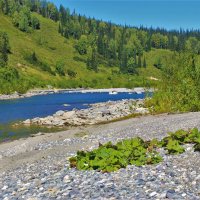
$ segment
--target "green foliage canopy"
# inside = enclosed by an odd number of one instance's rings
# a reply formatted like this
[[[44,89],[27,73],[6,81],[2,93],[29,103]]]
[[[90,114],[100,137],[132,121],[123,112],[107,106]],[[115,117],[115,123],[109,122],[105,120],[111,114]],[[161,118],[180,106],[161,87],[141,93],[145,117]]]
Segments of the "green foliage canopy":
[[[181,54],[174,54],[171,59],[166,60],[165,64],[162,65],[162,81],[158,84],[158,89],[154,94],[152,99],[147,101],[147,103],[150,107],[152,106],[153,111],[158,112],[171,112],[200,111],[200,89],[199,85],[200,81],[200,65],[196,60],[196,56],[193,54],[187,53]]]
[[[75,46],[75,48],[78,52],[80,55],[88,54],[87,53],[88,43],[87,36],[83,35],[82,34],[81,38],[80,38]]]

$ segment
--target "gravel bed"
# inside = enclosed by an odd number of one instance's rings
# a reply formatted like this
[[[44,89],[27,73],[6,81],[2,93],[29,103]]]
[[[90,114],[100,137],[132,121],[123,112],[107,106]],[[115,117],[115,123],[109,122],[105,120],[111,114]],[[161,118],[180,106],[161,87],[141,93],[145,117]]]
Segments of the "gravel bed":
[[[200,129],[200,113],[187,113],[185,114],[167,115],[143,117],[135,119],[131,119],[106,125],[102,125],[91,129],[95,133],[80,137],[76,137],[59,141],[41,142],[35,146],[30,148],[34,155],[34,148],[38,151],[45,151],[59,147],[61,151],[55,151],[42,159],[40,159],[33,163],[29,163],[18,165],[11,170],[6,170],[0,174],[0,199],[9,200],[25,199],[29,200],[78,199],[93,199],[97,200],[108,199],[137,199],[187,199],[196,200],[200,199],[200,152],[193,152],[193,145],[184,145],[186,151],[180,155],[166,155],[164,150],[160,148],[160,153],[164,159],[162,163],[155,165],[141,166],[143,167],[130,166],[113,173],[102,173],[94,171],[79,171],[75,169],[69,169],[68,157],[75,155],[77,149],[92,149],[97,147],[99,142],[104,143],[109,141],[116,142],[121,139],[139,136],[147,140],[154,138],[162,139],[168,131],[174,131],[180,129],[187,129],[196,127]],[[1,160],[10,156],[17,156],[13,150],[8,151],[0,151]],[[80,148],[70,150],[71,145]]]

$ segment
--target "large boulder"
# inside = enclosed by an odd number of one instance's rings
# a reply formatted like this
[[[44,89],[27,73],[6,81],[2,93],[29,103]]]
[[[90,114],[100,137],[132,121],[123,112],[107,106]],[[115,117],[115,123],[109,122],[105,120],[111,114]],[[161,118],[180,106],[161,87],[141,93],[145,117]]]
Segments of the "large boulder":
[[[38,117],[34,118],[30,121],[33,123],[40,123],[40,118]]]
[[[29,119],[28,119],[24,121],[23,124],[28,124],[26,125],[31,124],[31,120]]]
[[[77,113],[73,110],[74,111],[64,112],[63,116],[62,114],[62,119],[66,119],[71,118]]]
[[[102,117],[109,115],[111,115],[111,114],[110,110],[103,110],[102,113]]]
[[[59,118],[54,118],[52,122],[51,121],[51,125],[56,126],[64,126],[65,125],[65,121]]]
[[[147,108],[139,107],[140,108],[136,108],[135,113],[145,114],[150,112],[149,111]]]
[[[57,111],[53,116],[57,117],[58,116],[63,116],[65,112],[61,110],[59,111]]]

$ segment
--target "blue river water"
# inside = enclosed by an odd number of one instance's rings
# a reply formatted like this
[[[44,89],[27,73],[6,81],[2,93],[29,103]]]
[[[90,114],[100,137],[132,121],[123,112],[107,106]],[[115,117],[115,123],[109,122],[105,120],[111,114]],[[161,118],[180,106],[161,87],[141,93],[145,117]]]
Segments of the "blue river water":
[[[75,108],[80,109],[87,108],[89,104],[101,102],[105,102],[110,100],[112,101],[126,99],[142,99],[145,97],[145,93],[140,94],[132,93],[120,93],[112,95],[107,92],[99,93],[100,92],[88,93],[82,93],[77,92],[73,93],[66,92],[64,93],[57,93],[45,95],[35,96],[28,98],[19,99],[13,100],[6,100],[0,101],[0,136],[6,132],[9,135],[13,135],[18,134],[19,131],[21,135],[25,128],[19,130],[15,128],[15,129],[8,128],[8,124],[10,124],[18,121],[36,117],[44,117],[53,114],[59,110],[71,110]],[[24,133],[29,131],[34,132],[33,130],[28,129]],[[35,131],[39,131],[39,129],[34,129]],[[69,106],[64,106],[65,103]]]

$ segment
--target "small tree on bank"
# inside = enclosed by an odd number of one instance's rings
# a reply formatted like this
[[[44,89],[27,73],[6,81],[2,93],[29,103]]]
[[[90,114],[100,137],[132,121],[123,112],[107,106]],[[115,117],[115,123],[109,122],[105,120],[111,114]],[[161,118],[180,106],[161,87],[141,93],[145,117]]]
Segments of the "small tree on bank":
[[[146,60],[144,56],[143,65],[143,67],[146,68],[147,66]]]
[[[8,55],[10,51],[10,48],[8,36],[6,32],[1,32],[0,30],[0,66],[3,67],[7,65],[8,59]]]
[[[92,49],[91,57],[88,57],[87,61],[87,65],[88,69],[89,69],[93,70],[97,72],[98,70],[98,63],[97,56],[97,52],[95,48]]]

